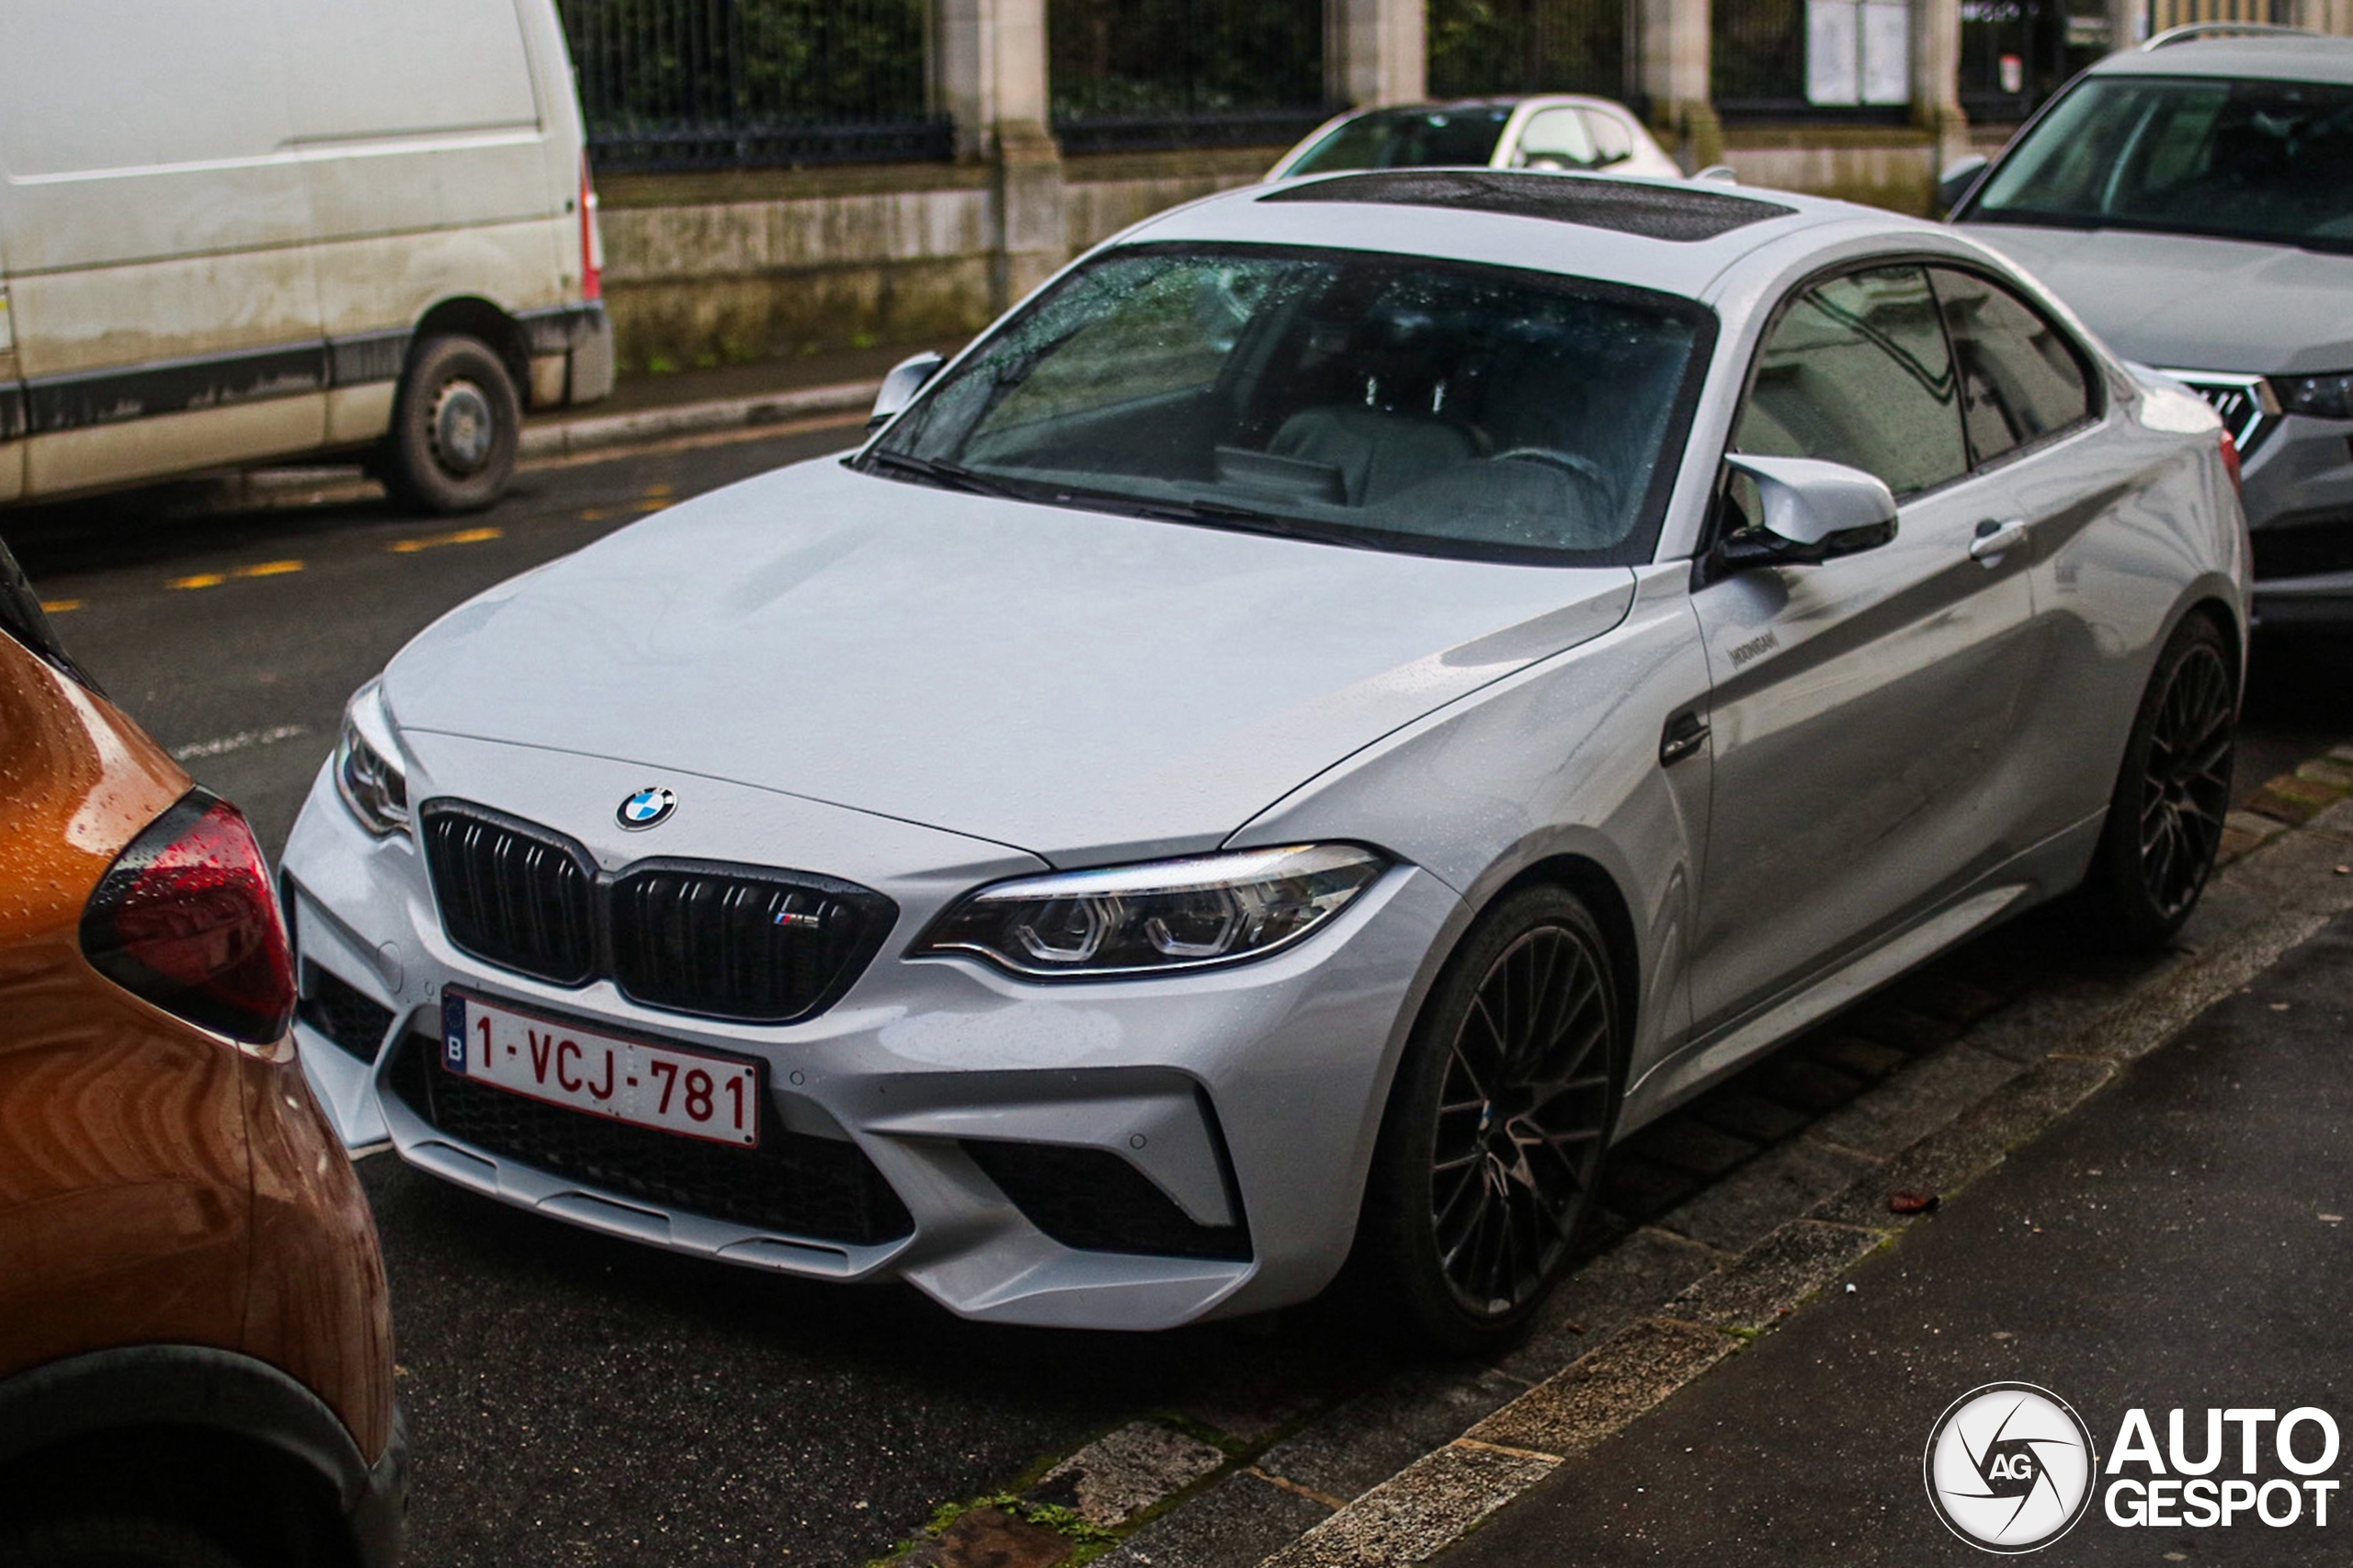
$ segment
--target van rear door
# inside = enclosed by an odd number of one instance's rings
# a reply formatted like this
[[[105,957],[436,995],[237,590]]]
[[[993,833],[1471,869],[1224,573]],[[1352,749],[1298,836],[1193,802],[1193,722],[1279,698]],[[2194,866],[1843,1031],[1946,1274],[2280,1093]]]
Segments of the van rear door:
[[[0,176],[17,354],[28,401],[27,490],[46,495],[315,448],[324,437],[326,363],[310,246],[311,197],[292,144],[274,0],[0,0]]]

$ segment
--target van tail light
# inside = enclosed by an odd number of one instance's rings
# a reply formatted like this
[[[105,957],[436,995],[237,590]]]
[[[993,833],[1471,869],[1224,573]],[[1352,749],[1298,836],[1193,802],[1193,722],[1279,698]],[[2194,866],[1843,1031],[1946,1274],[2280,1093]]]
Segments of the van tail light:
[[[297,998],[290,947],[267,866],[248,824],[235,807],[197,788],[155,820],[115,860],[88,901],[80,927],[81,946],[90,964],[112,982],[166,1012],[235,1040],[266,1045],[283,1037]]]
[[[581,163],[578,207],[581,220],[582,295],[585,301],[595,301],[601,298],[601,272],[604,260],[598,222],[598,198],[595,190],[588,159],[584,152]]]
[[[2226,429],[2220,434],[2220,448],[2225,469],[2235,492],[2243,493],[2242,464],[2239,448],[2232,433]]]

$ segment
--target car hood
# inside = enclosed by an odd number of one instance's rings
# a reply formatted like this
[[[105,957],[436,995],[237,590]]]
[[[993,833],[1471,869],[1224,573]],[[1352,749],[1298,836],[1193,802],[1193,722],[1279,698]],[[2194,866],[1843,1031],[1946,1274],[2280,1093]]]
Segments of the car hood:
[[[1212,846],[1290,790],[1381,735],[1489,682],[1617,625],[1633,595],[1628,568],[1537,568],[1392,554],[975,496],[867,476],[825,459],[772,473],[674,508],[461,605],[410,644],[385,672],[384,693],[396,725],[643,764],[649,785],[699,775],[763,787],[992,840],[1067,865]],[[529,801],[485,802],[529,813]]]
[[[2123,357],[2163,368],[2294,374],[2353,369],[2353,256],[2319,254],[2280,245],[2119,230],[2083,230],[1984,223],[1961,225],[1971,236],[2002,251],[2040,279]]]

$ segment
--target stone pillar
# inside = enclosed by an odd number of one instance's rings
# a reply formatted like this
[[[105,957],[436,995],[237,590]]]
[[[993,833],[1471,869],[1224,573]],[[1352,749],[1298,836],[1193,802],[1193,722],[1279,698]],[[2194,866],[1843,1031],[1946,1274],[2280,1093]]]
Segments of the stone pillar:
[[[1427,0],[1324,0],[1326,94],[1332,102],[1360,108],[1419,100],[1427,97]]]
[[[1722,130],[1711,100],[1711,11],[1710,0],[1637,0],[1641,89],[1649,98],[1651,124],[1664,143],[1690,172],[1722,161]]]
[[[1933,176],[1972,150],[1967,120],[1958,99],[1959,77],[1961,56],[1961,18],[1960,0],[1911,0],[1911,111],[1914,123],[1935,136]]]
[[[993,165],[992,305],[1001,311],[1025,296],[1069,257],[1062,161],[1049,131],[1047,0],[936,0],[938,99],[953,123],[956,156]]]
[[[2105,9],[2109,28],[2109,48],[2112,51],[2134,49],[2149,36],[2149,0],[2106,0]]]

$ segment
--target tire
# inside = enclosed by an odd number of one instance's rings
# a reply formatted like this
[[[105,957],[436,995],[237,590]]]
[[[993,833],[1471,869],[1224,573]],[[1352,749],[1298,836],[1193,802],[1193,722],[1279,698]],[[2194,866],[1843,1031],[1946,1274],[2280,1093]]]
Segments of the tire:
[[[1566,1270],[1592,1209],[1621,1088],[1624,1017],[1604,932],[1585,903],[1564,889],[1544,886],[1512,893],[1483,916],[1462,941],[1423,1007],[1396,1073],[1370,1174],[1358,1247],[1363,1285],[1404,1315],[1422,1340],[1450,1354],[1491,1350],[1517,1337]]]
[[[176,1519],[140,1516],[75,1515],[0,1529],[0,1561],[13,1568],[254,1568],[201,1531]]]
[[[496,352],[478,339],[459,335],[425,337],[415,348],[395,399],[392,426],[381,449],[381,477],[393,499],[410,508],[447,515],[481,510],[496,501],[513,474],[522,416],[513,377]]]
[[[2110,945],[2141,952],[2164,949],[2192,913],[2214,866],[2229,806],[2237,716],[2237,690],[2229,644],[2221,630],[2204,615],[2192,615],[2177,629],[2159,656],[2137,713],[2085,892],[2097,933]]]

